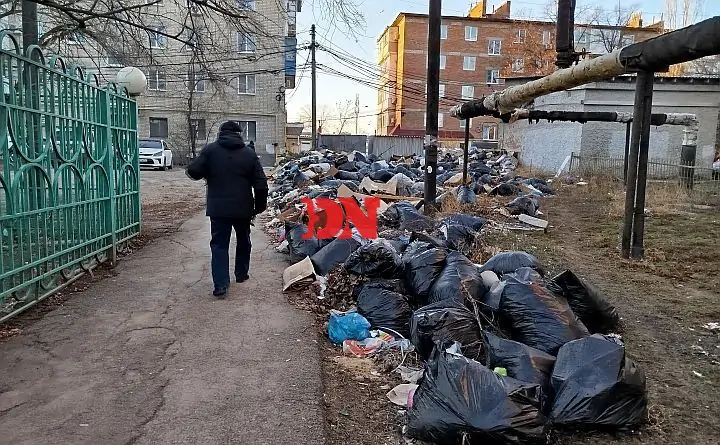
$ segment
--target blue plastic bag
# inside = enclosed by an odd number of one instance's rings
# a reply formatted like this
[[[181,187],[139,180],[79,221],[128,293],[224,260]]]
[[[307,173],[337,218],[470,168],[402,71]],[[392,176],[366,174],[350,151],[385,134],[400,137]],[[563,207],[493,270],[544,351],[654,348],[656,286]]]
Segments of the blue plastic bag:
[[[328,326],[328,334],[331,341],[335,344],[341,344],[346,340],[355,340],[362,341],[371,336],[369,329],[371,325],[367,319],[355,311],[345,313],[333,311],[330,314],[330,318]]]

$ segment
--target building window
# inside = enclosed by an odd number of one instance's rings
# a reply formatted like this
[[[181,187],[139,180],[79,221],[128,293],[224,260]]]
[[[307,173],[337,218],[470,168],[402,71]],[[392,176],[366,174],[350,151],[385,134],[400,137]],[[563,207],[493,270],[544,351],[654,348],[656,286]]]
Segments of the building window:
[[[191,1],[188,1],[190,13],[194,15],[198,15],[202,14],[201,6],[198,4]]]
[[[475,71],[476,67],[476,57],[472,56],[464,56],[463,63],[463,70],[468,71]]]
[[[237,0],[237,6],[239,9],[250,10],[255,10],[255,0]]]
[[[543,31],[542,36],[542,43],[545,47],[546,48],[550,48],[552,44],[551,36],[551,32],[549,31]]]
[[[482,139],[488,141],[497,141],[497,124],[482,124]]]
[[[190,125],[193,130],[195,134],[195,142],[207,139],[206,128],[206,123],[205,119],[190,119]]]
[[[165,32],[165,26],[158,26],[153,28],[156,32],[149,32],[150,47],[156,49],[162,49],[166,48],[167,40],[166,35],[160,34]]]
[[[238,77],[238,93],[243,94],[254,95],[256,92],[256,78],[255,74],[245,74]]]
[[[121,60],[116,56],[111,54],[107,54],[109,55],[106,55],[106,64],[111,67],[114,67],[123,66],[123,64]]]
[[[467,120],[463,119],[464,120],[460,120],[460,128],[461,130],[465,130]],[[472,119],[469,119],[470,125],[471,128],[472,126]]]
[[[487,84],[499,84],[499,80],[500,76],[499,74],[499,70],[495,69],[490,69],[488,70],[487,71]]]
[[[163,139],[168,137],[168,118],[149,117],[150,135],[151,138],[163,138]]]
[[[187,42],[187,49],[191,50],[200,47],[200,35],[197,30],[189,29],[191,28],[186,28],[185,33],[185,38]]]
[[[513,43],[525,43],[527,33],[527,29],[518,29],[515,34],[515,38]]]
[[[488,55],[500,55],[501,53],[501,40],[497,39],[490,39],[488,45]]]
[[[620,46],[622,47],[630,45],[635,43],[635,36],[631,34],[622,34],[620,38]]]
[[[444,98],[445,96],[446,85],[444,84],[439,84],[439,96],[440,98]]]
[[[585,28],[576,28],[574,32],[574,38],[575,44],[587,46],[589,42],[589,30]]]
[[[65,39],[66,43],[70,45],[78,45],[84,42],[85,40],[85,36],[80,32],[75,31],[68,34]]]
[[[473,26],[465,26],[465,40],[468,41],[477,41],[478,37],[478,28]]]
[[[254,41],[252,37],[249,33],[243,32],[237,32],[237,47],[239,52],[244,52],[248,53],[253,52],[257,49]]]
[[[524,70],[524,59],[520,58],[517,58],[513,60],[512,65],[512,72],[518,73],[522,73]]]
[[[201,93],[206,91],[206,79],[204,73],[199,72],[195,71],[189,71],[187,76],[188,86],[188,90],[191,92],[197,92]]]
[[[440,54],[440,69],[442,70],[446,68],[447,57],[448,56]]]
[[[444,115],[443,113],[439,113],[438,116],[438,128],[442,128],[444,124]],[[424,113],[423,118],[423,124],[426,125],[427,123],[427,113]]]
[[[466,85],[462,86],[462,99],[465,100],[470,100],[474,98],[474,86],[470,85]]]
[[[446,40],[448,37],[448,25],[441,25],[441,31],[440,35],[442,40]]]
[[[256,121],[238,121],[238,123],[241,127],[243,129],[241,135],[245,141],[256,141]]]
[[[164,71],[156,70],[149,70],[148,77],[148,89],[155,91],[166,91],[166,74]]]

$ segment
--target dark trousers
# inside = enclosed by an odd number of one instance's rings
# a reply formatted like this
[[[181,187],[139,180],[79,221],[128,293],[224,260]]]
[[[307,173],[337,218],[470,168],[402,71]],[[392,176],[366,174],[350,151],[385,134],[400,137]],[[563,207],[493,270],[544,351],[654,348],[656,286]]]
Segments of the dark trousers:
[[[251,249],[250,230],[250,220],[241,219],[219,218],[210,218],[211,224],[211,240],[210,244],[212,257],[211,264],[213,281],[216,288],[221,287],[226,287],[230,284],[229,267],[229,247],[232,229],[234,228],[237,240],[235,266],[234,273],[237,278],[242,278],[248,275],[249,269]]]

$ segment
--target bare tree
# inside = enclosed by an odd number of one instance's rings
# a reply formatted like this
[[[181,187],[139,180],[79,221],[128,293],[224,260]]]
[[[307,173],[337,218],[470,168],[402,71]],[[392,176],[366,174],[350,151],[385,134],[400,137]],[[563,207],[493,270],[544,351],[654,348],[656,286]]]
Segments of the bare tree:
[[[339,101],[333,106],[326,104],[318,104],[317,109],[317,116],[316,116],[318,128],[325,134],[341,134],[346,133],[350,123],[354,121],[355,117],[355,109],[353,100],[348,99]],[[300,109],[299,116],[300,121],[304,123],[306,128],[312,128],[311,108],[310,105],[305,105]]]
[[[581,28],[576,39],[585,44],[586,50],[591,53],[604,52],[609,53],[629,44],[634,43],[634,34],[626,32],[626,28],[638,9],[638,4],[632,4],[626,7],[622,7],[620,2],[611,10],[606,10],[600,7],[596,8],[589,13],[589,22],[590,27]],[[576,50],[579,45],[576,41]]]
[[[544,25],[531,21],[517,25],[516,33],[512,42],[506,45],[503,54],[502,73],[503,77],[534,76],[540,76],[549,74],[555,69],[554,64],[555,51],[554,28],[549,24]]]

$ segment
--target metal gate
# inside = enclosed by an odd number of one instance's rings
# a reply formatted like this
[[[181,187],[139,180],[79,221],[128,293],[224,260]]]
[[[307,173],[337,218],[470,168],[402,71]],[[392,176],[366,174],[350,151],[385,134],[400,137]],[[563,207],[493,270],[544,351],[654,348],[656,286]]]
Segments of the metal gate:
[[[2,31],[0,37],[4,49],[9,42],[14,50],[0,50],[0,71],[4,93],[0,99],[0,321],[6,320],[62,288],[102,262],[115,260],[117,254],[140,230],[140,210],[138,164],[136,103],[115,85],[99,86],[97,76],[88,77],[75,65],[68,66],[57,55],[46,59],[38,47],[30,47],[24,56],[14,36]]]

